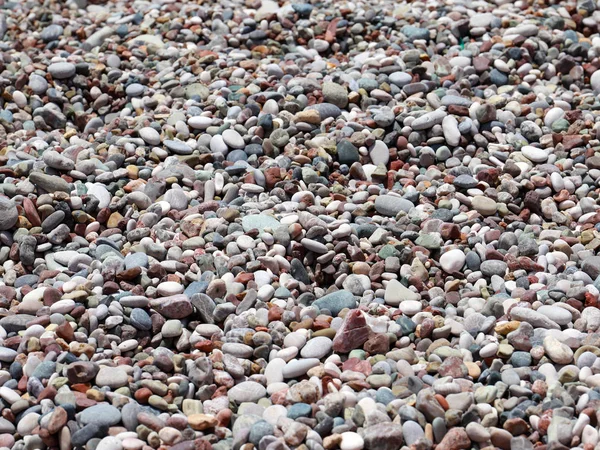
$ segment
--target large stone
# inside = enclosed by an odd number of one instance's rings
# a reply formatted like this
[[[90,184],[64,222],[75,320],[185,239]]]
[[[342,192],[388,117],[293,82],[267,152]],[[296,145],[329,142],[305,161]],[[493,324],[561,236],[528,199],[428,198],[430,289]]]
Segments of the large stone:
[[[488,197],[482,196],[475,196],[472,200],[472,207],[480,214],[485,216],[489,216],[495,214],[497,210],[497,203],[492,199]]]
[[[487,260],[482,262],[480,268],[484,275],[490,277],[494,275],[501,276],[499,277],[504,277],[508,266],[504,261],[496,260]]]
[[[141,34],[135,37],[128,40],[126,44],[130,47],[141,45],[145,45],[152,46],[158,48],[164,48],[165,44],[160,34],[156,35],[157,34]]]
[[[128,375],[125,369],[119,366],[115,367],[102,366],[98,372],[96,376],[96,380],[95,384],[100,387],[108,387],[112,389],[116,389],[128,385]]]
[[[454,116],[448,115],[443,119],[442,124],[443,133],[446,140],[447,144],[454,147],[459,145],[460,141],[461,134],[458,127],[458,122]]]
[[[419,440],[424,437],[424,431],[418,423],[414,421],[409,420],[402,423],[402,434],[406,443],[406,445],[410,446]]]
[[[547,152],[540,148],[532,146],[524,146],[521,148],[521,152],[526,158],[535,163],[541,163],[545,162],[548,158]]]
[[[151,305],[154,309],[165,317],[171,319],[182,319],[188,317],[193,311],[193,306],[185,294],[179,294],[165,297],[163,297],[151,300]]]
[[[75,169],[75,164],[72,160],[53,150],[48,150],[43,153],[43,159],[46,165],[57,170],[65,171],[69,171]]]
[[[5,347],[0,347],[0,362],[12,363],[15,359],[19,353],[16,351],[12,349]]]
[[[470,17],[469,26],[472,28],[476,28],[481,27],[486,28],[490,26],[495,17],[492,13],[477,13]]]
[[[145,127],[140,129],[138,133],[143,140],[148,144],[153,145],[160,145],[160,135],[158,131],[151,127]]]
[[[333,82],[327,82],[323,84],[322,92],[325,102],[330,103],[340,108],[345,108],[348,103],[348,95],[347,90],[345,87]]]
[[[87,194],[92,195],[99,200],[98,208],[106,208],[110,203],[112,196],[105,186],[100,183],[86,183]]]
[[[296,378],[302,376],[306,374],[308,370],[319,365],[320,364],[320,360],[316,358],[304,358],[299,360],[295,359],[290,361],[283,367],[282,374],[282,378]]]
[[[39,188],[46,192],[50,193],[59,192],[70,192],[69,185],[66,180],[65,180],[60,177],[46,174],[38,171],[30,172],[29,181]]]
[[[349,141],[344,139],[337,143],[337,152],[338,160],[340,164],[345,164],[351,166],[354,162],[358,162],[360,159],[360,155],[357,148]]]
[[[414,206],[412,202],[406,199],[399,197],[391,195],[383,195],[377,197],[375,201],[375,208],[378,213],[387,216],[395,216],[402,211],[408,213]]]
[[[365,449],[370,450],[396,450],[402,447],[403,441],[403,431],[404,427],[396,423],[382,422],[364,429],[364,439]]]
[[[586,330],[593,332],[600,330],[600,309],[593,307],[587,307],[582,310],[581,316],[586,322]]]
[[[468,449],[471,445],[471,441],[468,436],[464,428],[455,427],[450,429],[444,437],[442,441],[437,445],[436,450],[457,450]]]
[[[447,115],[446,111],[439,109],[425,114],[417,118],[412,122],[411,127],[414,130],[425,130],[433,127],[434,125],[441,124]]]
[[[513,320],[516,320],[526,322],[537,328],[550,329],[560,329],[560,326],[546,316],[538,312],[528,308],[519,307],[515,307],[510,310],[510,315]]]
[[[344,290],[340,290],[324,296],[313,302],[313,305],[321,309],[326,309],[330,311],[334,317],[337,316],[342,309],[347,308],[353,309],[357,306],[357,302],[353,294]]]
[[[389,75],[389,81],[399,87],[402,87],[412,82],[412,75],[408,73],[404,72],[394,72]]]
[[[322,358],[327,355],[330,351],[333,345],[331,339],[325,336],[318,336],[309,340],[306,344],[301,351],[301,356],[304,358]]]
[[[96,363],[85,361],[77,361],[66,367],[66,375],[70,382],[75,384],[78,383],[84,383],[91,382],[98,373],[100,368]],[[106,382],[112,384],[111,375],[118,369],[107,367],[103,367],[104,369],[108,369],[103,375],[100,382],[104,384]],[[119,369],[118,377],[120,377],[123,382],[119,384],[118,388],[127,384],[127,375],[124,370]]]
[[[396,279],[392,279],[387,284],[384,296],[385,303],[392,306],[398,306],[401,302],[406,301],[418,301],[420,298],[419,294],[412,291],[406,287]]]
[[[223,139],[226,144],[231,148],[237,149],[244,148],[245,144],[243,137],[236,131],[232,129],[226,129],[222,134]]]
[[[62,35],[64,31],[63,27],[57,24],[51,24],[42,30],[40,36],[43,41],[47,43],[58,39]]]
[[[424,389],[418,392],[416,402],[416,408],[425,415],[425,417],[429,422],[433,421],[436,417],[443,418],[445,413],[444,409],[441,406],[430,389]]]
[[[253,381],[246,381],[232,387],[228,392],[228,396],[229,400],[235,403],[256,402],[262,398],[266,397],[266,391],[265,387],[258,383]]]
[[[553,361],[558,364],[564,365],[572,363],[573,358],[573,352],[567,345],[562,343],[555,338],[551,336],[546,336],[543,341],[544,350],[548,356]]]
[[[383,141],[377,140],[373,145],[369,152],[371,160],[375,165],[386,165],[389,161],[390,156],[388,147]]]
[[[336,118],[341,115],[341,109],[337,106],[333,104],[329,103],[320,103],[308,107],[304,110],[316,110],[319,114],[322,121],[328,118]]]
[[[466,260],[466,255],[462,250],[458,249],[453,249],[449,251],[442,254],[439,261],[442,269],[448,273],[453,273],[461,270]]]
[[[18,211],[15,204],[12,200],[2,197],[0,197],[0,231],[3,231],[11,229],[17,223],[18,219]]]
[[[190,99],[196,96],[200,97],[202,100],[206,100],[210,94],[209,88],[203,84],[199,83],[192,83],[185,88],[185,98]]]
[[[0,319],[0,326],[5,329],[9,333],[14,332],[18,332],[26,329],[27,323],[35,319],[35,316],[27,314],[17,314],[4,317]]]
[[[99,46],[109,37],[115,34],[115,28],[108,26],[104,26],[94,33],[87,38],[84,42],[82,46],[88,52],[94,48]]]
[[[242,226],[245,232],[247,232],[253,229],[258,229],[261,233],[267,228],[274,229],[278,228],[280,224],[278,220],[272,216],[265,214],[260,214],[256,215],[247,215],[242,218]]]
[[[358,310],[354,310],[347,314],[341,327],[337,332],[333,342],[333,351],[341,353],[348,353],[353,350],[361,348],[364,343],[368,340],[370,333],[370,329],[362,312]]]
[[[59,62],[49,65],[47,71],[51,74],[53,78],[60,79],[64,79],[73,77],[75,75],[76,69],[75,65],[71,63],[65,62]]]
[[[547,305],[543,305],[536,310],[547,317],[551,320],[560,325],[567,325],[571,322],[573,317],[572,313],[568,310],[559,306]]]
[[[600,276],[600,256],[590,256],[592,257],[585,258],[582,264],[582,270],[590,276],[594,280]],[[595,72],[600,74],[600,72]]]
[[[86,409],[80,414],[79,419],[84,425],[93,424],[100,426],[111,426],[120,422],[121,418],[121,412],[115,407],[108,404],[99,404]]]

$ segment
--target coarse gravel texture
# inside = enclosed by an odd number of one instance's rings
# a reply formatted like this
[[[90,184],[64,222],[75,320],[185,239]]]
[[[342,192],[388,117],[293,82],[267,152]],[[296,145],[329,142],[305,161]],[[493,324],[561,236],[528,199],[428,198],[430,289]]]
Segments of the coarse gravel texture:
[[[600,4],[592,0],[556,2],[441,0],[407,2],[386,0],[291,3],[268,0],[140,1],[2,1],[0,11],[0,450],[287,450],[494,450],[599,450],[600,398]]]

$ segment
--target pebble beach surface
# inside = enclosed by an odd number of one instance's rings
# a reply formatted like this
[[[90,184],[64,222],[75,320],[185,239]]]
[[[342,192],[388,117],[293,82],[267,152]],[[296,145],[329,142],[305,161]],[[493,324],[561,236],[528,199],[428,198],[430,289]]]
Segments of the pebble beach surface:
[[[0,450],[231,450],[322,450],[599,449],[600,387],[600,7],[592,0],[557,2],[437,0],[406,3],[385,0],[294,3],[257,0],[59,2],[3,0],[0,13]]]

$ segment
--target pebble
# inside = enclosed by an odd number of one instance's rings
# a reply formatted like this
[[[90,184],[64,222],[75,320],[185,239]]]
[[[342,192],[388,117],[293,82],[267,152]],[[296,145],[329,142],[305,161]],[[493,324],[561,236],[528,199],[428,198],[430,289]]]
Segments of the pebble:
[[[439,261],[441,266],[446,272],[451,273],[461,270],[464,265],[466,260],[466,256],[462,250],[458,249],[454,249],[446,252],[441,255]]]
[[[479,213],[484,216],[490,216],[495,214],[497,210],[498,206],[496,202],[491,198],[479,195],[472,198],[472,207]]]
[[[340,447],[341,450],[359,450],[363,449],[364,445],[364,441],[362,437],[357,433],[348,431],[341,434],[341,438]]]
[[[547,153],[542,149],[537,148],[532,146],[524,146],[521,150],[522,154],[531,161],[537,163],[541,163],[545,162],[548,158]]]
[[[0,198],[0,230],[2,231],[9,230],[17,224],[19,217],[18,211],[16,205],[12,200],[5,198]]]
[[[64,62],[59,62],[51,64],[48,68],[48,72],[52,77],[60,80],[73,77],[76,71],[76,67],[72,63]]]
[[[150,145],[159,145],[160,143],[160,134],[153,128],[149,127],[145,127],[141,129],[140,128],[139,133],[140,137],[147,143]]]
[[[333,345],[332,341],[328,337],[322,336],[318,336],[308,341],[301,351],[301,356],[304,358],[316,358],[320,359],[327,355],[330,351]]]
[[[388,216],[395,216],[401,212],[409,212],[414,206],[410,201],[403,198],[398,197],[390,195],[384,195],[382,196],[378,196],[375,201],[375,207],[378,212],[383,215]]]

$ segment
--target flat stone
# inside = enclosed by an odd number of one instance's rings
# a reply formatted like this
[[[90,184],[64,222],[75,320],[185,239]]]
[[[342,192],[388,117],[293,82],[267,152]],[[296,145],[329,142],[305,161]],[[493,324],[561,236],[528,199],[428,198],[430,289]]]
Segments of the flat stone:
[[[189,145],[184,142],[176,140],[170,140],[168,139],[163,141],[163,144],[172,152],[178,155],[189,155],[194,151]]]
[[[413,203],[406,199],[390,195],[383,195],[377,197],[375,201],[375,207],[378,213],[387,216],[396,216],[399,212],[403,211],[408,213],[414,207]]]
[[[544,315],[554,322],[560,325],[568,325],[572,320],[572,313],[566,309],[556,306],[544,305],[540,307],[535,311]]]
[[[513,320],[517,320],[527,322],[537,328],[550,329],[560,329],[560,326],[546,316],[538,312],[528,308],[515,307],[510,310],[510,315]]]
[[[402,424],[402,434],[404,437],[404,442],[409,446],[416,442],[420,439],[424,437],[424,431],[418,423],[413,421],[408,420]]]
[[[530,146],[523,146],[521,149],[521,153],[528,159],[533,162],[538,163],[542,163],[548,160],[548,154],[542,149],[536,147]]]
[[[316,110],[319,114],[322,121],[328,118],[336,118],[341,115],[341,111],[339,107],[333,104],[329,103],[320,103],[309,107],[305,110]]]
[[[394,84],[399,87],[402,87],[412,82],[412,75],[409,74],[405,72],[393,72],[395,73],[391,73],[388,77],[390,82]]]
[[[345,308],[353,309],[357,306],[357,302],[353,294],[345,290],[341,290],[324,296],[313,302],[313,305],[321,309],[326,309],[330,311],[334,317],[338,315],[341,310]]]
[[[236,130],[228,129],[223,132],[222,136],[224,141],[230,148],[239,149],[244,148],[245,144],[244,140],[240,134]]]
[[[505,262],[497,260],[489,260],[481,262],[480,268],[483,274],[490,277],[494,275],[501,276],[499,277],[504,277],[507,269],[507,265]]]
[[[259,214],[257,215],[247,215],[242,218],[242,224],[244,231],[248,232],[253,229],[257,229],[262,233],[266,228],[275,229],[280,226],[280,222],[272,216],[264,214]]]
[[[29,174],[29,181],[38,187],[49,193],[60,192],[65,192],[69,193],[70,189],[68,183],[63,179],[57,176],[48,175],[41,172],[35,171]]]
[[[71,63],[65,62],[57,62],[59,63],[54,63],[48,66],[48,72],[53,78],[60,79],[65,79],[73,77],[75,75],[76,69],[75,65]]]
[[[113,406],[106,404],[99,404],[83,410],[79,416],[81,423],[85,425],[92,424],[100,426],[110,426],[115,425],[121,421],[121,414],[119,410]]]
[[[246,381],[233,386],[228,392],[228,397],[230,401],[240,404],[246,402],[256,402],[262,398],[266,397],[266,390],[263,386],[256,382],[250,381]]]
[[[160,145],[160,135],[158,131],[151,127],[145,127],[140,129],[138,133],[143,140],[148,144],[153,145]]]
[[[26,314],[17,314],[15,315],[6,316],[0,319],[0,326],[5,329],[9,333],[14,332],[18,332],[26,329],[26,324],[31,321],[35,319],[35,316],[30,315]]]
[[[95,383],[100,387],[108,387],[112,389],[116,389],[128,385],[128,375],[124,368],[114,367],[102,366],[97,374]]]
[[[333,346],[333,342],[327,337],[321,336],[311,338],[301,350],[301,356],[304,358],[322,358],[328,354]]]
[[[432,112],[425,114],[417,118],[412,122],[411,127],[414,130],[425,130],[433,127],[434,125],[442,123],[447,114],[444,110],[437,110]]]
[[[410,290],[397,280],[394,279],[389,281],[386,287],[384,298],[386,304],[393,306],[398,306],[401,302],[406,301],[417,301],[420,299],[420,295]]]

